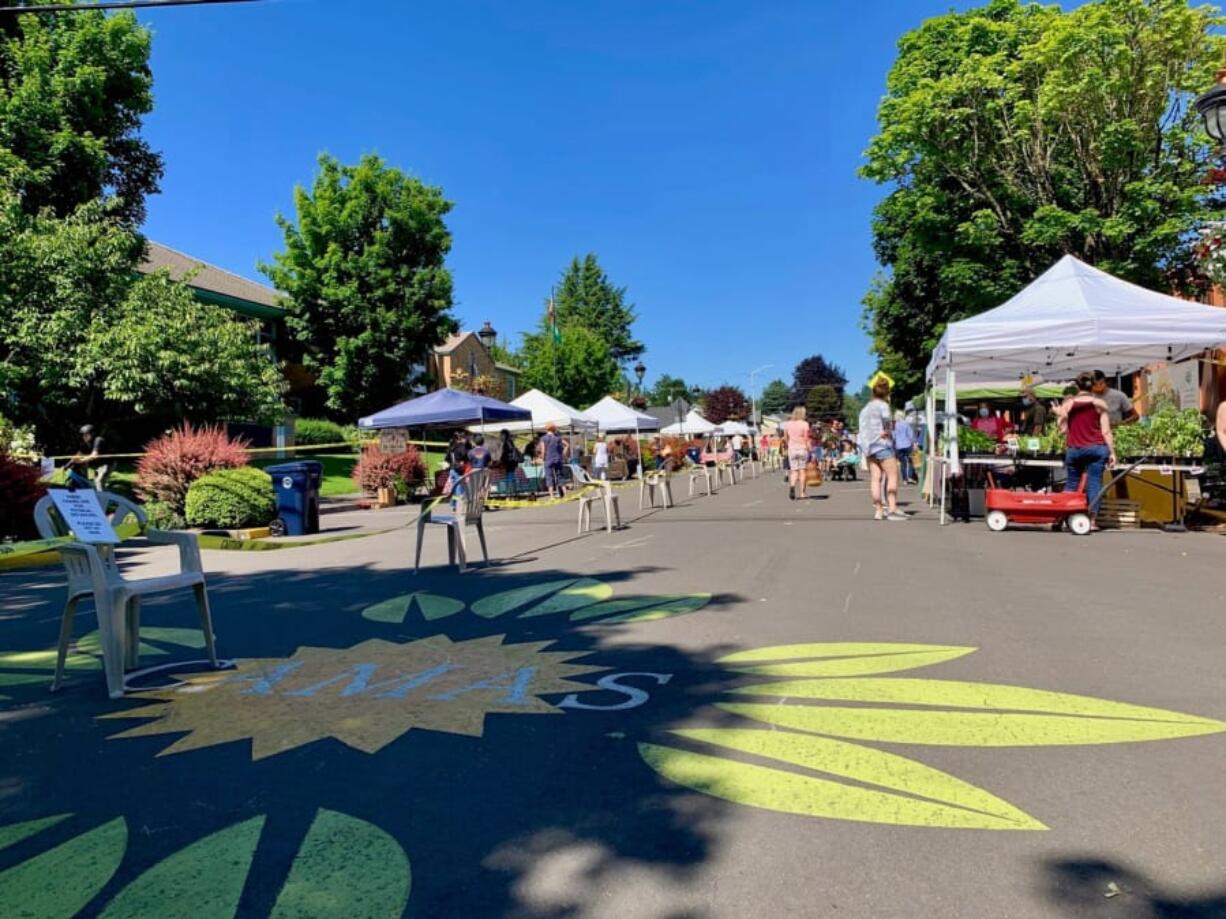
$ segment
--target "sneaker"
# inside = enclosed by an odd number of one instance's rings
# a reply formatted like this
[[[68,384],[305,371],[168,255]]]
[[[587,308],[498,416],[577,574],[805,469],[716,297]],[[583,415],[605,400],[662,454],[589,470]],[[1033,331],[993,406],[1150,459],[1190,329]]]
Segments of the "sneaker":
[[[888,514],[885,519],[889,521],[905,521],[909,519],[908,515],[901,512],[896,511]]]
[[[880,521],[884,519],[884,512],[881,509],[875,510],[873,519],[876,521]]]

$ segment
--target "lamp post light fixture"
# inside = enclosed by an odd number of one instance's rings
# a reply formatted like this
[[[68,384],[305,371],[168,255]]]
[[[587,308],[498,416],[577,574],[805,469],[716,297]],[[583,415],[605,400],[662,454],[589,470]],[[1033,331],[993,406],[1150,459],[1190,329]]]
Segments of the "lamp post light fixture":
[[[1205,129],[1212,139],[1220,145],[1226,140],[1226,69],[1217,71],[1215,86],[1196,99],[1195,107],[1204,119]]]
[[[633,368],[637,379],[638,389],[641,395],[643,380],[647,369],[640,359]]]
[[[486,350],[491,352],[497,340],[497,334],[491,323],[487,320],[477,335]]]

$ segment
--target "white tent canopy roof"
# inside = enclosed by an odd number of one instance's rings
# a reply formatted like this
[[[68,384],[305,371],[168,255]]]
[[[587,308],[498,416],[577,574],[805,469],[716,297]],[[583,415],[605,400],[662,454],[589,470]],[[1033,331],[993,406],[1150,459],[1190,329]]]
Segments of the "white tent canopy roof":
[[[717,426],[708,421],[695,410],[691,410],[682,422],[671,424],[661,430],[661,434],[672,435],[700,435],[713,433],[717,430]]]
[[[537,389],[527,391],[511,401],[511,405],[531,411],[531,421],[514,422],[481,426],[474,426],[472,430],[496,431],[504,429],[514,433],[532,430],[543,431],[548,424],[554,424],[559,430],[594,431],[597,426],[596,422],[583,412],[569,406]]]
[[[584,414],[598,424],[601,431],[612,432],[645,431],[656,431],[659,427],[659,420],[650,415],[636,411],[610,396],[606,396],[598,402],[584,410]]]
[[[749,428],[744,422],[729,420],[724,422],[717,427],[717,431],[722,434],[730,436],[736,435],[749,436],[751,432]]]
[[[1133,372],[1151,363],[1179,361],[1226,342],[1226,309],[1198,304],[1134,285],[1067,255],[1003,305],[966,320],[950,323],[934,352],[926,373],[929,380],[941,380],[951,365],[957,375],[957,383],[1017,379],[1029,373],[1049,380],[1073,378],[1081,371],[1100,369],[1109,375]]]

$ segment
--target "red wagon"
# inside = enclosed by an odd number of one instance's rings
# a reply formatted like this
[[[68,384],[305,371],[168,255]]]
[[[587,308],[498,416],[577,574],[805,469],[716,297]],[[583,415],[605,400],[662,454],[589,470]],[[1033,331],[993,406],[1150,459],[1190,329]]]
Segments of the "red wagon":
[[[1004,530],[1011,524],[1059,527],[1066,521],[1071,532],[1078,535],[1086,535],[1092,530],[1083,478],[1079,490],[1056,493],[1026,492],[996,488],[994,482],[990,482],[985,495],[986,522],[989,529],[999,532]]]

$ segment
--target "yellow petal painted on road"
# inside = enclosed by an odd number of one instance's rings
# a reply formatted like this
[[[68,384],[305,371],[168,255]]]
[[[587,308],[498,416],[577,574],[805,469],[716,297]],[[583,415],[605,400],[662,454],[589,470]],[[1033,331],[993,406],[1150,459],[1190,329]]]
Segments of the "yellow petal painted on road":
[[[674,731],[680,736],[881,787],[875,788],[661,745],[639,744],[640,755],[654,770],[680,785],[740,804],[800,815],[856,821],[912,826],[1009,830],[1043,830],[1045,826],[1003,800],[956,778],[900,756],[830,739],[776,731],[709,729]]]
[[[719,659],[718,663],[738,665],[731,668],[739,672],[765,675],[831,677],[867,675],[901,671],[941,663],[976,651],[974,647],[891,643],[808,643],[763,648],[732,654]]]
[[[582,578],[550,596],[543,602],[520,614],[518,618],[527,618],[578,610],[609,599],[613,594],[613,588],[609,585],[591,578]]]
[[[235,916],[265,818],[258,816],[230,826],[171,854],[129,883],[111,902],[100,919],[138,919],[154,916],[191,916],[195,919],[230,919]]]
[[[117,818],[0,873],[0,909],[5,916],[25,916],[43,919],[66,919],[75,916],[106,885],[120,865],[127,846],[127,828],[124,818]]]
[[[980,709],[1159,721],[1196,722],[1226,726],[1207,718],[1086,696],[1000,684],[907,678],[881,679],[827,679],[772,682],[737,688],[731,691],[740,694],[753,694],[795,698],[917,705],[950,708]]]
[[[547,597],[575,584],[578,579],[569,578],[556,580],[500,592],[487,596],[473,603],[471,607],[473,613],[484,618],[494,618],[525,606],[543,597]]]
[[[606,623],[619,623],[657,620],[692,613],[706,606],[711,598],[711,593],[697,593],[699,594],[678,595],[657,597],[650,603],[637,610],[608,617],[602,621]]]
[[[13,845],[28,837],[36,834],[73,816],[67,813],[0,827],[0,849]]]
[[[784,728],[860,740],[915,744],[991,747],[1073,745],[1147,741],[1212,734],[1226,730],[1224,723],[1155,710],[1147,710],[1165,716],[1162,720],[1033,713],[826,706],[807,704],[758,704],[722,703],[719,707],[727,711]]]
[[[403,623],[409,615],[415,604],[424,619],[430,621],[450,616],[463,610],[465,605],[462,601],[426,592],[416,592],[398,596],[367,607],[362,612],[362,616],[368,620],[398,624]]]

